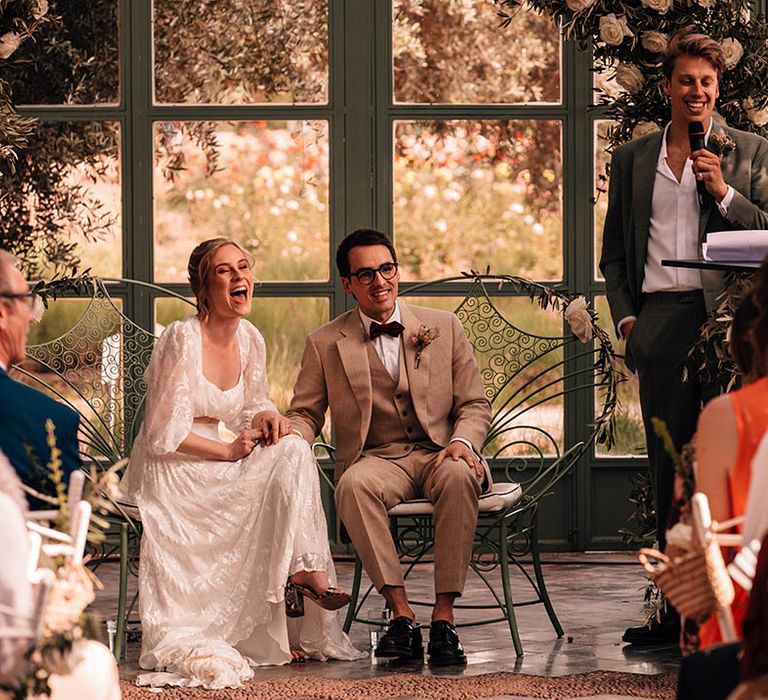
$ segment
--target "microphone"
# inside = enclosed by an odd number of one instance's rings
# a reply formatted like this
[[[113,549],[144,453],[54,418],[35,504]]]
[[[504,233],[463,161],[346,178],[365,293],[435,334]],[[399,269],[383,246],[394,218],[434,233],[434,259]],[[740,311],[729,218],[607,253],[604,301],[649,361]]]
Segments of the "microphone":
[[[702,121],[692,121],[688,123],[688,128],[690,149],[692,153],[695,151],[705,148],[704,135],[705,137],[705,130]],[[707,191],[704,183],[697,179],[696,185],[697,185],[698,200],[701,207],[705,206]]]

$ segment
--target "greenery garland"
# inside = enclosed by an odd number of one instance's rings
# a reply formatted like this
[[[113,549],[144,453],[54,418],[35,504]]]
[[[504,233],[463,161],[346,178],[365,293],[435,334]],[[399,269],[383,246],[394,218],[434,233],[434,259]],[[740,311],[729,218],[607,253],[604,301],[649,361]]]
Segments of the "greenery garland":
[[[747,0],[643,0],[631,3],[614,0],[496,0],[503,22],[510,22],[514,14],[526,6],[560,24],[565,38],[574,40],[583,48],[591,48],[594,58],[595,72],[607,78],[596,85],[597,101],[607,118],[615,122],[608,135],[610,150],[635,137],[663,127],[670,119],[669,103],[663,91],[662,56],[670,35],[680,28],[691,25],[720,42],[726,55],[726,68],[720,80],[720,95],[716,117],[733,127],[768,137],[768,92],[758,88],[768,84],[768,24],[763,17],[750,14]]]

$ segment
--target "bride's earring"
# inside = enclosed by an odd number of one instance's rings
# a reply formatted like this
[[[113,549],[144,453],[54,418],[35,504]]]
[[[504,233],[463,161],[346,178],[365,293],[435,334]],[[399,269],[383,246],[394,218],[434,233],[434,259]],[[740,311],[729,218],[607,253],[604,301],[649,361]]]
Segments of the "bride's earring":
[[[304,616],[304,605],[303,596],[298,590],[289,578],[285,588],[285,599],[286,613],[287,617],[300,617]]]

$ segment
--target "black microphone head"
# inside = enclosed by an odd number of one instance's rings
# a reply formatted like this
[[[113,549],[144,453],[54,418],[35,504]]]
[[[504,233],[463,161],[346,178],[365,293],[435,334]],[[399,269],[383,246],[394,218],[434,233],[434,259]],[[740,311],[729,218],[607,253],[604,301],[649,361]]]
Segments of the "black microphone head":
[[[688,128],[689,136],[702,136],[706,133],[702,121],[690,121],[688,124]]]

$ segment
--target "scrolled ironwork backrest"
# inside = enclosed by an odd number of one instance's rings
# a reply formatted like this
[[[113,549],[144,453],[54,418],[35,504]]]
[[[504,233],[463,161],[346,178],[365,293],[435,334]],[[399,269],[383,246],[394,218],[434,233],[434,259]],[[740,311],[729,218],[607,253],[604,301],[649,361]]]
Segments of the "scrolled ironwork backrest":
[[[562,348],[566,341],[564,337],[549,337],[530,333],[516,326],[501,313],[488,295],[482,282],[476,280],[468,294],[454,312],[460,320],[480,366],[486,397],[493,406],[503,391],[516,377],[529,368],[538,360]]]
[[[551,461],[574,462],[573,446],[562,443],[562,423],[554,431],[541,424],[541,414],[562,412],[563,397],[572,392],[598,389],[599,407],[590,438],[579,444],[579,454],[594,440],[611,441],[617,387],[622,375],[615,369],[613,351],[607,334],[594,322],[594,343],[584,345],[569,331],[546,335],[525,329],[501,312],[489,290],[509,286],[524,298],[528,296],[534,309],[562,328],[563,312],[572,297],[564,291],[516,277],[473,274],[422,284],[409,290],[409,294],[435,291],[445,284],[463,280],[471,282],[469,291],[454,311],[462,324],[481,372],[485,394],[493,409],[492,423],[483,449],[490,460],[501,460],[509,478],[526,486],[540,484],[545,473],[556,474],[560,469],[548,472]],[[566,363],[566,346],[575,344]]]
[[[92,293],[86,309],[74,325],[61,336],[48,342],[27,346],[28,357],[36,361],[38,366],[28,370],[20,368],[21,372],[36,382],[51,394],[68,404],[81,415],[81,440],[84,454],[114,462],[127,455],[136,424],[140,416],[146,392],[143,376],[154,346],[155,336],[128,318],[111,297],[105,284],[100,279],[92,279]]]

